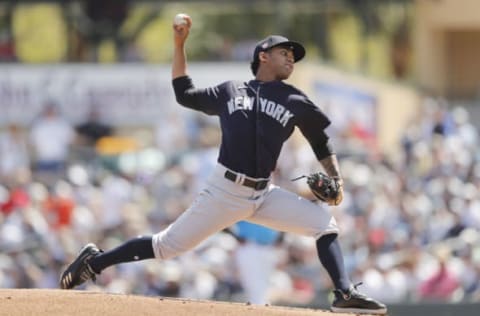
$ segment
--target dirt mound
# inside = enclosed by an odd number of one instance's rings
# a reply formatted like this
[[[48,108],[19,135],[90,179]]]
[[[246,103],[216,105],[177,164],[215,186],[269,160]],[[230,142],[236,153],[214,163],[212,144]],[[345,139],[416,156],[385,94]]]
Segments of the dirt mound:
[[[248,316],[252,315],[273,316],[320,316],[324,315],[347,316],[352,316],[352,314],[333,314],[327,311],[307,309],[270,306],[260,306],[234,303],[151,297],[117,294],[108,294],[99,292],[31,289],[0,289],[0,316],[25,316],[29,315],[36,316],[77,316],[81,315],[96,316],[139,316],[144,315],[181,316],[185,315],[206,316]]]

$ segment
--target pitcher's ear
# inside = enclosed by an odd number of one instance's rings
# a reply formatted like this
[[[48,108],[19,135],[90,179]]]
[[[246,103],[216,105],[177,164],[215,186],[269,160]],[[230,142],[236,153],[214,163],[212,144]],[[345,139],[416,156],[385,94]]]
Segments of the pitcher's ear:
[[[260,61],[266,61],[268,53],[269,52],[262,51],[261,53],[260,51],[258,56]]]

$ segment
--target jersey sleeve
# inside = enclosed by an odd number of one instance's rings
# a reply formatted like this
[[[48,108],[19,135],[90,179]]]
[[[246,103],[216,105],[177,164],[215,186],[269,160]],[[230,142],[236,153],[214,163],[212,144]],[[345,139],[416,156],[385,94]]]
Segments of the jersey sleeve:
[[[325,131],[325,129],[332,123],[329,119],[321,110],[321,109],[305,96],[298,96],[297,102],[302,103],[298,105],[301,110],[297,119],[297,126],[310,144],[318,160],[321,160],[333,154],[333,150],[329,142],[329,138]]]
[[[189,76],[182,76],[184,77],[175,78],[172,83],[177,102],[183,106],[199,111],[203,112],[209,115],[216,115],[219,113],[220,95],[222,85],[201,89],[195,88],[194,84]]]

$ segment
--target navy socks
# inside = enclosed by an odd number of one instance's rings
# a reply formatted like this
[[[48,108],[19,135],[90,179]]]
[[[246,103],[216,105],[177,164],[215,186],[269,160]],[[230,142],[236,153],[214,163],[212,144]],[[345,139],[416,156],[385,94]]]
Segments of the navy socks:
[[[325,235],[318,239],[316,243],[317,251],[320,261],[324,267],[327,271],[336,289],[340,289],[344,291],[350,288],[351,282],[347,274],[344,266],[343,255],[337,238],[337,234],[329,234]]]
[[[151,236],[145,237],[141,236],[130,240],[111,250],[100,254],[89,261],[89,264],[94,271],[98,274],[107,267],[117,264],[154,258],[154,255]]]
[[[109,251],[102,253],[89,261],[91,268],[98,274],[107,267],[121,263],[151,259],[155,257],[152,244],[152,236],[140,237],[132,239]],[[317,251],[320,261],[328,273],[336,289],[346,290],[350,288],[351,282],[345,270],[342,252],[337,238],[337,234],[327,234],[318,239],[316,243]]]

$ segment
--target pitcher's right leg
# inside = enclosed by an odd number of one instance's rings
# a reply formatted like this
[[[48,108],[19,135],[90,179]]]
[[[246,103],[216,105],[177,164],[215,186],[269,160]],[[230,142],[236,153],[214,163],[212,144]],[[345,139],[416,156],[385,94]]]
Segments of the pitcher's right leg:
[[[167,259],[175,257],[193,248],[201,242],[213,234],[220,231],[249,216],[253,213],[253,204],[247,200],[235,197],[227,194],[216,188],[208,185],[197,197],[191,206],[169,226],[164,230],[154,235],[152,241],[155,257],[161,259]]]

